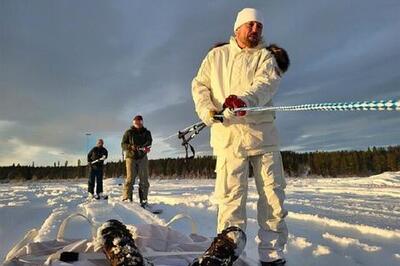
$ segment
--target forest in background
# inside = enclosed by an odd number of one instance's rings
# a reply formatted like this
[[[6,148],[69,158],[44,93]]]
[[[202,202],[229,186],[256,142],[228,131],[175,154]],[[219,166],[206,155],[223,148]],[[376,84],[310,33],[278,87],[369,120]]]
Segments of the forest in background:
[[[400,171],[400,146],[381,148],[373,147],[363,151],[320,151],[300,153],[289,151],[282,151],[283,164],[286,176],[302,178],[307,177],[333,177],[356,176],[367,176],[381,173],[387,171]],[[211,156],[204,156],[186,160],[183,158],[168,158],[152,160],[149,161],[150,174],[151,178],[186,178],[190,179],[201,178],[215,178],[215,157]],[[35,166],[34,163],[29,166],[16,165],[0,167],[0,180],[4,181],[19,180],[58,179],[79,178],[86,177],[88,173],[88,165],[82,165],[78,160],[78,166],[68,166],[67,160],[64,164],[56,163],[52,166]],[[105,178],[119,177],[125,175],[125,163],[122,161],[106,163],[104,167],[104,174]]]

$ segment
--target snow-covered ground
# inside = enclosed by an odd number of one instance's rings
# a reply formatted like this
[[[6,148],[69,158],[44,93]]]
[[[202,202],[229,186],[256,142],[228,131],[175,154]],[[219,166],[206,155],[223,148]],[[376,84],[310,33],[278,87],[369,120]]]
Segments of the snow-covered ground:
[[[362,178],[320,179],[288,179],[286,207],[289,211],[287,221],[290,233],[290,237],[286,252],[289,266],[334,265],[400,265],[400,171]],[[215,233],[216,221],[216,208],[212,202],[214,180],[151,180],[151,188],[150,201],[161,207],[165,211],[159,216],[144,211],[135,203],[121,203],[120,198],[123,179],[105,179],[105,190],[111,196],[108,201],[86,202],[86,180],[41,181],[20,183],[0,184],[0,257],[2,261],[8,251],[30,228],[41,228],[36,240],[54,239],[60,222],[71,212],[82,212],[95,222],[100,223],[112,218],[116,218],[128,224],[153,223],[164,224],[177,213],[186,213],[193,217],[198,224],[199,233],[212,237]],[[257,195],[253,179],[250,179],[250,190],[248,200],[248,243],[245,251],[254,258],[258,256],[254,239],[257,231],[256,212]],[[89,236],[89,226],[75,222],[66,232],[67,237],[80,237]],[[186,234],[190,232],[190,226],[181,221],[173,226]]]

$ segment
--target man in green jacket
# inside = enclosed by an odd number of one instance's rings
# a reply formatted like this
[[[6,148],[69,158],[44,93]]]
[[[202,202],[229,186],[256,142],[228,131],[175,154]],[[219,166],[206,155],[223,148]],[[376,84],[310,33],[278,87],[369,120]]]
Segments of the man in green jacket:
[[[124,152],[126,160],[126,170],[127,174],[123,190],[123,201],[127,200],[132,201],[132,194],[134,182],[137,176],[139,176],[139,194],[140,204],[144,209],[147,205],[147,200],[149,188],[149,183],[148,178],[149,174],[147,153],[150,152],[152,141],[151,132],[144,127],[143,126],[143,119],[141,115],[138,115],[134,117],[131,128],[126,131],[121,142],[121,146]]]

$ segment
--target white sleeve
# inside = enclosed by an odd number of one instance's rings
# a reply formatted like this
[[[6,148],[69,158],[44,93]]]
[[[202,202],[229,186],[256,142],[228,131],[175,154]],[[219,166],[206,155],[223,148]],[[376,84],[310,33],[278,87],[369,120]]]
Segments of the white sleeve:
[[[211,96],[211,63],[213,58],[211,50],[203,61],[198,72],[196,76],[192,82],[192,95],[194,102],[196,111],[201,120],[205,121],[209,115],[210,110],[218,110],[212,101]]]
[[[245,94],[241,97],[247,105],[248,107],[259,106],[263,106],[269,102],[276,93],[281,79],[279,75],[275,72],[276,63],[273,57],[270,53],[266,53],[268,54],[264,55],[260,64],[256,71],[253,82],[250,87],[250,88],[246,90]]]

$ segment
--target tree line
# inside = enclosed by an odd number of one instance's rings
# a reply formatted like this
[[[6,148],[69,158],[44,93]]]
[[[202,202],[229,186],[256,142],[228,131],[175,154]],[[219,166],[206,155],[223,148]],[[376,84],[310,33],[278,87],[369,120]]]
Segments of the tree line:
[[[354,176],[367,176],[381,173],[387,171],[400,171],[400,146],[393,146],[391,147],[381,148],[373,147],[363,151],[318,151],[302,153],[287,151],[282,152],[283,163],[286,176],[293,177],[331,177]],[[187,160],[183,158],[170,158],[151,160],[149,162],[150,177],[155,178],[215,178],[215,157],[209,156],[205,156]],[[0,167],[0,180],[26,180],[79,178],[86,177],[88,173],[88,166],[82,165],[79,160],[77,166],[68,166],[67,160],[64,164],[56,163],[52,166],[35,166],[34,164],[27,166],[16,165]],[[108,162],[104,167],[104,174],[106,178],[117,177],[126,175],[125,165],[122,160],[117,162]],[[250,176],[252,171],[250,166]]]

